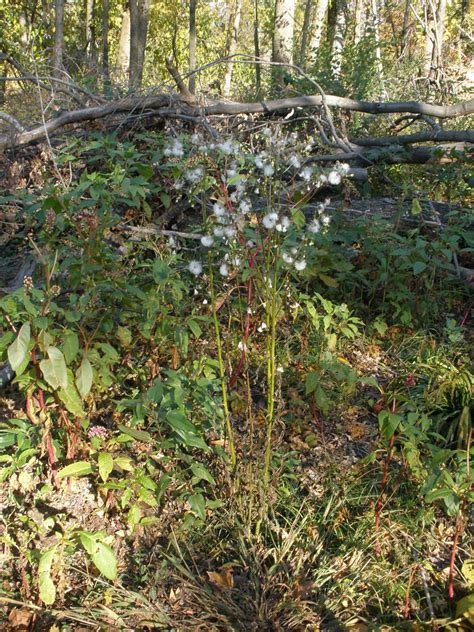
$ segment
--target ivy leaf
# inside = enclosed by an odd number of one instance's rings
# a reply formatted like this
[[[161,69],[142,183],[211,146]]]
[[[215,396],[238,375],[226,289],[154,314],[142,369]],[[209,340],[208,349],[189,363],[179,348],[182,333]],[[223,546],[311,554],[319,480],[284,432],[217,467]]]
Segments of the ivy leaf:
[[[31,332],[29,323],[25,323],[21,327],[15,340],[8,349],[8,360],[13,370],[16,371],[22,364],[26,356],[31,336]]]
[[[64,357],[61,351],[55,347],[48,347],[47,351],[49,359],[44,359],[40,362],[40,366],[43,376],[46,381],[53,389],[57,389],[60,387],[67,390],[68,384],[67,369]]]

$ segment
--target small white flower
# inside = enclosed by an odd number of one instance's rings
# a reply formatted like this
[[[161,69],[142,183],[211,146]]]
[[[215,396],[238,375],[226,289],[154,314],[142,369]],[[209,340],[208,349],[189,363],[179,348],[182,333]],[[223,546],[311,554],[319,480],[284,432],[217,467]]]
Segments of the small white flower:
[[[300,177],[307,182],[309,182],[311,178],[313,171],[311,167],[307,166],[308,167],[304,167],[302,171],[300,173]]]
[[[328,181],[328,179],[326,175],[322,174],[319,178],[318,183],[320,186],[324,184]]]
[[[223,237],[224,235],[224,230],[221,226],[217,226],[213,228],[213,233],[215,237]]]
[[[199,276],[202,272],[203,268],[201,263],[197,260],[193,260],[189,263],[188,268],[189,272],[191,272],[195,277]]]
[[[241,351],[246,352],[247,350],[247,345],[242,341],[241,340],[238,344],[238,349]]]
[[[298,169],[301,167],[301,163],[298,157],[294,155],[292,155],[289,159],[289,164],[296,169]]]
[[[272,165],[267,163],[263,166],[263,170],[264,176],[269,177],[273,175],[274,174],[274,170]]]
[[[262,169],[264,165],[264,162],[262,156],[257,155],[255,158],[255,166],[258,168]]]
[[[219,272],[222,276],[226,277],[227,275],[228,277],[229,271],[228,267],[226,263],[222,263],[219,268]]]
[[[205,235],[201,237],[201,241],[200,239],[202,245],[208,248],[212,246],[214,242],[214,240],[212,236],[210,235]]]
[[[248,240],[246,243],[247,248],[254,248],[256,244],[255,243],[253,240]]]
[[[223,154],[228,155],[232,154],[234,150],[234,146],[232,142],[233,141],[228,140],[223,143],[219,144],[218,147]]]
[[[257,329],[257,331],[261,333],[267,328],[267,324],[264,322],[263,321]]]
[[[227,238],[231,238],[235,236],[237,231],[236,230],[235,228],[228,226],[224,228],[224,234]]]
[[[270,138],[272,134],[271,128],[267,127],[262,130],[262,134],[268,138]]]
[[[190,142],[195,145],[199,145],[201,143],[201,139],[199,135],[200,134],[194,133],[191,137]]]
[[[239,256],[235,256],[231,258],[231,260],[232,264],[237,267],[240,266],[241,262],[241,258]]]
[[[294,255],[296,255],[298,251],[296,247],[292,247],[294,248],[291,248],[291,253]]]
[[[271,212],[264,216],[264,217],[262,221],[265,228],[269,230],[273,229],[276,225],[278,218],[278,216],[276,212]]]
[[[341,163],[336,166],[336,168],[342,176],[343,175],[347,174],[349,172],[350,168],[349,164],[345,163]]]
[[[335,171],[331,171],[327,177],[329,184],[336,186],[340,184],[341,180],[341,176],[339,172]]]
[[[242,200],[239,205],[239,209],[241,213],[245,214],[249,212],[251,210],[251,206],[249,202],[246,200]]]
[[[276,372],[281,373],[285,372],[284,371],[283,367],[282,366],[278,366],[276,369]]]
[[[283,216],[280,221],[276,226],[276,230],[279,232],[287,232],[288,229],[290,225],[290,220],[287,216]]]
[[[294,260],[292,256],[288,253],[287,252],[283,252],[282,257],[283,261],[288,264],[292,264]]]
[[[217,202],[213,204],[213,213],[218,217],[224,216],[226,213],[226,211],[223,205]]]
[[[321,221],[324,226],[328,226],[330,224],[331,218],[329,216],[325,215],[321,217]]]
[[[314,218],[310,224],[309,223],[308,228],[309,232],[313,233],[317,233],[320,231],[321,227],[321,225],[318,219]]]
[[[305,269],[307,264],[306,263],[306,262],[303,258],[302,260],[296,261],[295,260],[294,266],[297,271],[301,271]]]
[[[204,299],[202,303],[203,305],[207,305],[208,304],[208,300],[206,299]]]

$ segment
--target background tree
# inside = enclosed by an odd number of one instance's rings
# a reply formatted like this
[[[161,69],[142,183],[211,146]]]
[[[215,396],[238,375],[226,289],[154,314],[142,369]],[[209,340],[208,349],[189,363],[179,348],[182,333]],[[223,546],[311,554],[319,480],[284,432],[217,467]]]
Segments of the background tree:
[[[130,0],[130,53],[129,76],[129,86],[131,90],[139,88],[142,82],[146,47],[148,28],[148,23],[150,4],[151,0]]]

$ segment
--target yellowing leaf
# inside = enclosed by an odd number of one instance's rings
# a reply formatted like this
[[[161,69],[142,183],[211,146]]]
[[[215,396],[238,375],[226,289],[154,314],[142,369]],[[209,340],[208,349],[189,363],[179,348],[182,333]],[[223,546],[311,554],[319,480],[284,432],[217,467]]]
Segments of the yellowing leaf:
[[[233,588],[234,582],[233,575],[233,571],[232,567],[221,567],[217,572],[211,571],[207,572],[210,583],[216,587],[222,590],[229,590]]]

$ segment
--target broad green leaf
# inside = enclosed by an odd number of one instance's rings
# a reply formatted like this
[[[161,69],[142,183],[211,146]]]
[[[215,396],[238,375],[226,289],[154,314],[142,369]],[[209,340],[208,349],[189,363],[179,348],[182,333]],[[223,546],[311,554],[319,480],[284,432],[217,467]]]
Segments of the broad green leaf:
[[[470,593],[472,594],[467,595],[457,602],[456,607],[456,617],[462,617],[467,618],[469,622],[474,624],[474,593]]]
[[[113,468],[113,456],[109,453],[99,453],[98,458],[98,463],[99,475],[104,482],[106,482]]]
[[[117,428],[118,427],[121,432],[139,441],[147,442],[151,441],[152,438],[149,432],[143,431],[138,430],[124,426],[125,425],[118,424]]]
[[[96,551],[97,545],[97,538],[93,535],[86,532],[80,531],[79,535],[81,543],[88,554],[91,555]]]
[[[135,469],[135,467],[130,457],[123,456],[119,456],[114,459],[114,465],[117,466],[123,470],[131,472]]]
[[[69,332],[64,336],[64,341],[62,345],[62,350],[67,364],[69,365],[73,362],[77,355],[79,350],[79,338],[75,332]]]
[[[117,562],[116,557],[111,547],[102,542],[98,542],[96,550],[91,556],[92,561],[102,575],[103,575],[108,579],[112,581],[117,578]]]
[[[9,348],[7,353],[9,362],[13,370],[16,371],[22,364],[26,357],[31,336],[31,332],[29,323],[25,323],[21,327],[15,340]]]
[[[157,506],[158,502],[156,496],[156,494],[148,489],[141,487],[138,493],[138,497],[144,502],[151,507],[153,507]]]
[[[338,287],[338,283],[337,280],[325,274],[319,273],[319,278],[329,287],[334,288]]]
[[[159,259],[156,259],[153,264],[152,269],[152,275],[154,280],[157,285],[162,286],[168,281],[170,277],[171,271],[168,265],[163,261]]]
[[[93,381],[93,372],[91,364],[88,358],[84,357],[77,371],[76,376],[76,385],[79,392],[82,398],[85,399],[89,393],[91,389]]]
[[[64,357],[61,351],[55,347],[48,347],[47,351],[49,359],[45,359],[40,362],[40,366],[43,376],[46,381],[53,389],[57,389],[61,387],[66,390],[68,385],[67,369]]]
[[[90,462],[86,461],[78,461],[67,466],[58,471],[57,475],[59,479],[60,478],[74,476],[78,477],[87,475],[93,472],[93,468]]]
[[[202,334],[202,330],[198,323],[194,320],[192,319],[188,321],[188,325],[193,334],[196,338],[199,338]]]
[[[385,439],[389,440],[397,429],[402,419],[400,415],[395,414],[388,411],[381,411],[378,416],[380,432]]]
[[[414,276],[415,275],[419,274],[425,270],[427,266],[425,262],[421,261],[417,261],[413,264],[412,268]]]
[[[171,411],[166,415],[166,420],[172,428],[178,432],[196,433],[196,427],[190,422],[186,418],[184,414],[178,411]]]
[[[198,463],[191,464],[191,469],[195,478],[198,479],[194,482],[199,482],[200,480],[204,480],[208,482],[213,485],[215,485],[215,481],[210,473],[202,464]]]
[[[64,404],[69,412],[75,416],[81,418],[85,416],[85,413],[82,407],[82,402],[76,389],[71,379],[71,381],[66,389],[61,389],[58,391],[58,395],[61,400]]]
[[[127,520],[127,521],[132,527],[137,525],[140,521],[142,517],[142,512],[140,508],[136,505],[132,505],[128,513]]]
[[[118,326],[117,329],[117,336],[121,343],[124,347],[128,347],[131,345],[133,338],[132,336],[132,332],[126,327],[122,326]]]
[[[56,547],[55,547],[43,553],[40,558],[38,568],[38,584],[40,597],[45,604],[50,605],[54,603],[56,595],[56,588],[51,577],[51,570],[56,552]]]
[[[307,395],[310,394],[315,391],[315,390],[319,383],[319,374],[316,372],[311,372],[307,374],[305,382],[305,392]]]
[[[412,201],[411,208],[411,215],[416,216],[422,213],[422,208],[420,203],[418,199],[414,198]]]
[[[200,519],[204,520],[206,516],[205,511],[205,500],[202,494],[194,494],[189,496],[187,500],[192,510]]]

